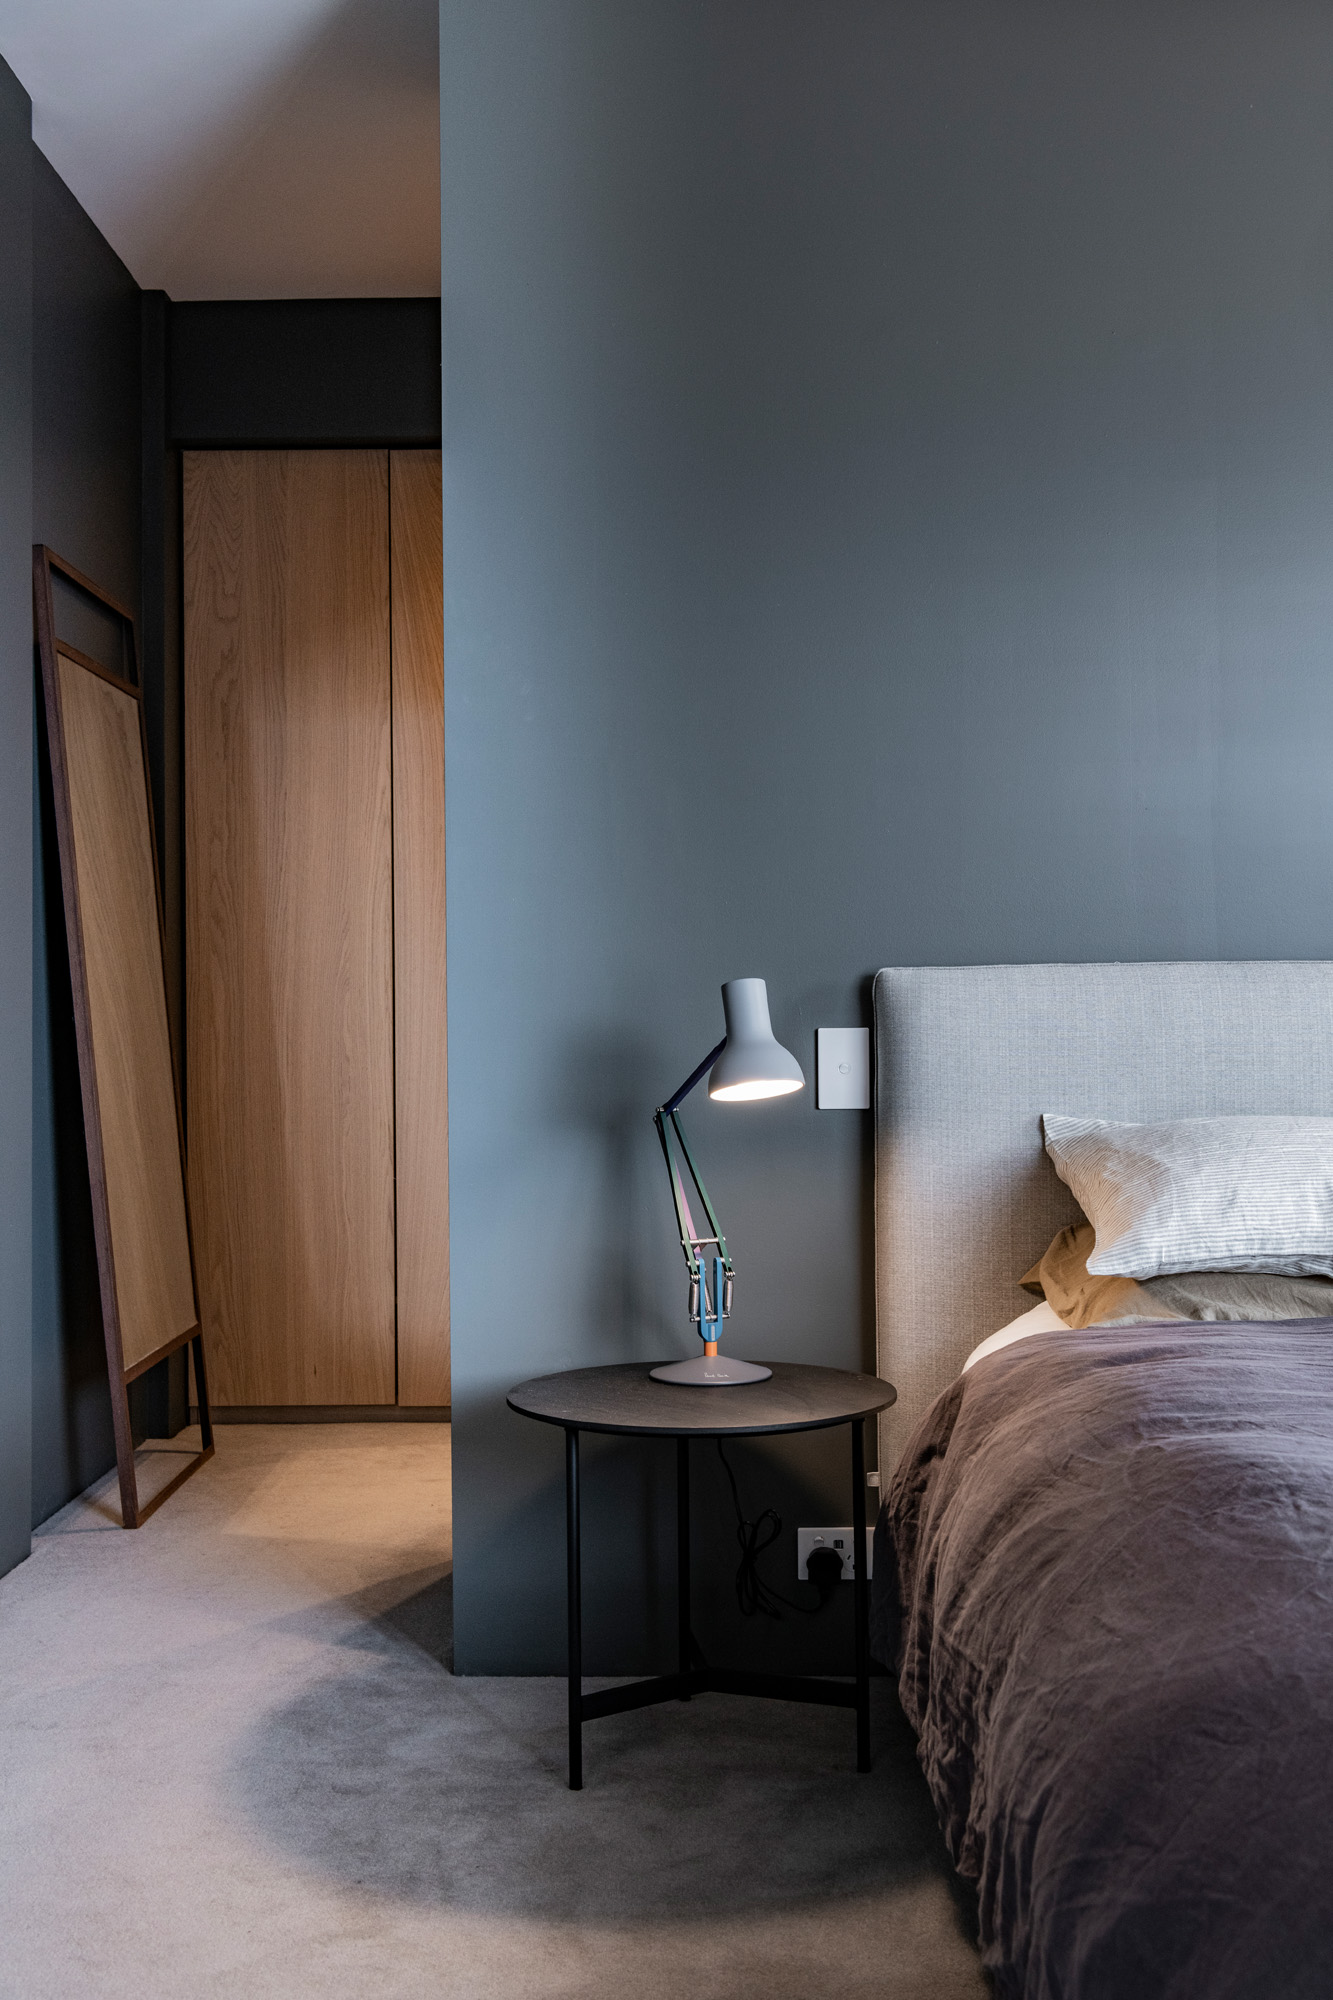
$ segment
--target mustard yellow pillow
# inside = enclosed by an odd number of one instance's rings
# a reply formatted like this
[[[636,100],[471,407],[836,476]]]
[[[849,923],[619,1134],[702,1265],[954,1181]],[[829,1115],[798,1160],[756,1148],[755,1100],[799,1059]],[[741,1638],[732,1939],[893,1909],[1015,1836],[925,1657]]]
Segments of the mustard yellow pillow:
[[[1094,1227],[1085,1222],[1059,1231],[1041,1259],[1019,1281],[1024,1288],[1043,1297],[1070,1328],[1109,1324],[1158,1323],[1175,1320],[1206,1322],[1267,1322],[1310,1318],[1333,1318],[1333,1279],[1250,1272],[1187,1272],[1138,1281],[1123,1276],[1100,1276],[1088,1273],[1087,1262],[1096,1242]]]
[[[1092,1224],[1084,1223],[1060,1230],[1039,1261],[1019,1280],[1025,1289],[1042,1295],[1070,1328],[1179,1318],[1185,1315],[1160,1308],[1145,1286],[1127,1277],[1090,1275],[1086,1263],[1097,1242]]]

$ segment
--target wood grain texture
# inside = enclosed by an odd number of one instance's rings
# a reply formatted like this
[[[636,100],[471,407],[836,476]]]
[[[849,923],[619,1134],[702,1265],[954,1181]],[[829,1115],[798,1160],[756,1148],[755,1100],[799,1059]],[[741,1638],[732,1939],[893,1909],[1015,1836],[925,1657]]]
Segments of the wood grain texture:
[[[201,1301],[215,1400],[223,1405],[390,1404],[395,1401],[390,630],[387,453],[339,451],[186,453],[184,469],[188,1157]]]
[[[392,584],[394,860],[398,1359],[398,1402],[404,1406],[441,1406],[450,1402],[447,1047],[445,993],[445,853],[441,463],[439,451],[394,451],[390,461]]]
[[[123,1369],[128,1373],[190,1331],[197,1319],[181,1168],[173,1067],[167,1019],[153,849],[137,698],[57,649],[65,764],[108,1218]]]

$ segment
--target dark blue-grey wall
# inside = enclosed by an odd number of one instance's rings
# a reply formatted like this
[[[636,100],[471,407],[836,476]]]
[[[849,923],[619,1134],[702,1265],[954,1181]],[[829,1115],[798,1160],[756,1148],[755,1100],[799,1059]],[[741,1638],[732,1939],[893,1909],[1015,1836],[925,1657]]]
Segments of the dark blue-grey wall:
[[[504,1413],[508,1385],[556,1367],[687,1351],[681,1272],[647,1114],[717,1036],[722,978],[765,975],[778,1033],[810,1068],[815,1025],[865,1020],[866,978],[879,963],[1333,954],[1333,15],[1299,4],[872,0],[443,0],[444,450],[457,1666],[464,1671],[555,1669],[563,1643],[559,1439]],[[736,1348],[853,1366],[871,1359],[864,1120],[815,1110],[809,1094],[776,1106],[688,1114],[739,1268]],[[604,1670],[647,1666],[667,1650],[666,1462],[614,1447],[593,1456],[588,1531],[590,1659]],[[743,1456],[746,1510],[777,1498],[788,1523],[771,1575],[789,1590],[791,1528],[847,1518],[842,1460],[829,1444]],[[712,1464],[701,1555],[708,1629],[738,1657],[756,1644],[726,1613],[729,1524]],[[838,1626],[792,1615],[762,1637],[778,1655],[833,1658]]]
[[[138,614],[141,576],[140,292],[130,274],[40,152],[32,159],[32,468],[30,541],[45,542]],[[35,916],[33,1097],[32,1520],[37,1525],[115,1462],[54,820],[44,746],[38,765],[37,903]],[[135,1401],[141,1407],[160,1384],[146,1380]],[[33,674],[29,625],[28,673]]]
[[[33,161],[33,432],[33,537],[48,543],[138,615],[140,586],[140,291],[131,274],[39,150]]]
[[[0,60],[0,939],[0,1020],[5,1024],[0,1046],[0,1412],[0,1575],[28,1553],[31,1512],[32,1137],[33,981],[33,693],[30,559],[32,347],[31,274],[32,147],[30,101],[7,66]]]

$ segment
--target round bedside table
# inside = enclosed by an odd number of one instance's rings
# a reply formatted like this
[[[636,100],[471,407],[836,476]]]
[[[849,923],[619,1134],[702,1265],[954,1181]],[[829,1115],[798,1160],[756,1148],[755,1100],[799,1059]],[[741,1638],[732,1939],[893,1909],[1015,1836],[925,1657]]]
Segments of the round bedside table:
[[[864,1420],[896,1401],[895,1387],[875,1377],[813,1365],[774,1363],[771,1377],[763,1382],[719,1387],[695,1387],[653,1380],[648,1362],[567,1371],[526,1382],[510,1392],[507,1405],[518,1414],[564,1428],[566,1441],[567,1647],[570,1789],[582,1788],[582,1724],[588,1720],[706,1691],[724,1691],[855,1708],[857,1720],[857,1769],[870,1770],[868,1597],[865,1520]],[[690,1629],[689,1508],[689,1444],[690,1438],[759,1435],[830,1428],[850,1424],[854,1554],[855,1673],[851,1683],[819,1677],[742,1672],[705,1666]],[[581,1430],[677,1439],[678,1671],[586,1695],[582,1692],[579,1437]]]

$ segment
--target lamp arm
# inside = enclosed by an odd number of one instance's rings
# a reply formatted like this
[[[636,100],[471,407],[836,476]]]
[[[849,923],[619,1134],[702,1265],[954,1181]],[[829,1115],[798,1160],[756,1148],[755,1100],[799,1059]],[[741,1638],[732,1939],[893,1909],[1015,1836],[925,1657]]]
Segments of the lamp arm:
[[[690,1317],[696,1321],[708,1354],[714,1354],[724,1318],[730,1315],[734,1269],[715,1211],[691,1153],[676,1110],[717,1059],[725,1045],[725,1040],[706,1057],[668,1101],[655,1110],[654,1121],[669,1177],[680,1242],[690,1276]],[[712,1236],[697,1236],[678,1164],[672,1153],[668,1124],[705,1212]],[[715,1250],[711,1296],[702,1253],[710,1244]]]
[[[732,1266],[725,1239],[708,1194],[694,1161],[682,1128],[676,1115],[673,1111],[670,1115],[672,1127],[711,1226],[728,1275],[732,1274]]]
[[[671,1156],[662,1109],[654,1112],[654,1120],[670,1182],[680,1241],[692,1279],[697,1279],[700,1269],[698,1257],[684,1209],[678,1174]]]
[[[660,1118],[672,1115],[718,1058],[726,1046],[726,1037],[708,1054],[673,1095],[659,1108],[656,1115]]]
[[[666,1123],[668,1119],[708,1219],[729,1280],[735,1275],[719,1222],[676,1115],[677,1109],[710,1069],[727,1045],[725,1036],[695,1068],[686,1080],[653,1115],[671,1184],[679,1235],[692,1278],[700,1277],[702,1266],[698,1253],[703,1240],[694,1237],[666,1132]]]

